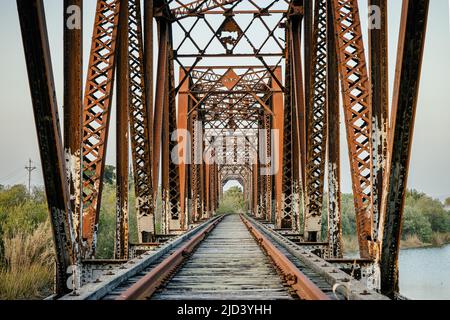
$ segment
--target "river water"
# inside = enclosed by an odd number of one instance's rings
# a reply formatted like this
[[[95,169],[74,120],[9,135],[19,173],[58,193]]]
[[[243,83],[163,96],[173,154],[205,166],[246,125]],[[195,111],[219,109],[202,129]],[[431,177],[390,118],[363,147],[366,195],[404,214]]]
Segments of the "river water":
[[[450,299],[450,245],[434,248],[425,248],[401,250],[399,259],[400,287],[400,293],[405,296],[411,299]]]

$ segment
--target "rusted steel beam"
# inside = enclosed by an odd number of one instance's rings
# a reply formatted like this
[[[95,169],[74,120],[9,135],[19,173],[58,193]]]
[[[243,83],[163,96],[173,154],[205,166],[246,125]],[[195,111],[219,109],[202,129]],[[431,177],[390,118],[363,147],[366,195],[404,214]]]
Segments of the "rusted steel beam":
[[[264,180],[263,185],[264,189],[263,191],[264,203],[262,207],[265,211],[262,215],[269,221],[274,221],[274,216],[272,208],[273,182],[273,176],[271,172],[266,172],[268,173],[264,176],[260,178]],[[272,117],[268,114],[264,112],[264,119],[265,139],[265,161],[267,167],[270,168],[275,165],[273,160],[272,153],[273,152],[272,143],[274,137],[272,137]]]
[[[119,0],[98,0],[96,10],[87,79],[85,88],[82,120],[83,124],[82,141],[82,204],[83,208],[82,227],[83,254],[84,258],[92,258],[95,253],[96,239],[101,202],[101,198],[103,183],[103,177],[106,155],[114,79],[117,29],[119,14]]]
[[[306,134],[305,130],[306,126],[305,104],[303,82],[303,72],[301,48],[301,42],[304,2],[302,1],[293,2],[294,11],[289,18],[289,27],[290,39],[288,54],[289,54],[291,69],[291,102],[293,111],[293,205],[293,213],[296,218],[293,225],[293,229],[297,231],[301,229],[302,217],[304,211],[305,195],[305,178],[306,150]]]
[[[17,0],[17,6],[22,36],[36,128],[45,186],[56,256],[56,276],[55,287],[57,295],[61,295],[70,291],[67,285],[68,276],[67,272],[69,267],[73,264],[77,255],[75,237],[73,230],[72,216],[70,212],[69,192],[66,177],[62,139],[59,122],[52,66],[43,0]]]
[[[218,165],[216,162],[214,165],[214,209],[213,207],[214,211],[213,214],[216,214],[216,210],[218,209],[219,203],[218,196],[219,198],[219,187],[218,178],[219,180],[218,171]],[[249,199],[250,199],[250,197],[246,198]]]
[[[341,216],[341,196],[340,173],[340,127],[339,82],[338,63],[334,31],[334,26],[333,17],[331,9],[331,2],[327,0],[328,14],[327,28],[328,26],[327,38],[327,123],[328,136],[327,143],[327,157],[328,190],[327,194],[328,208],[328,236],[329,256],[333,258],[342,258],[343,254],[342,229]]]
[[[216,207],[216,172],[215,170],[216,164],[212,164],[211,167],[211,181],[212,179],[211,186],[211,215],[212,217],[215,213]]]
[[[348,151],[351,165],[352,183],[356,215],[357,229],[361,258],[367,258],[373,256],[376,250],[372,234],[373,197],[372,138],[371,134],[372,130],[371,93],[365,55],[357,0],[333,0],[333,16],[338,54],[339,70],[341,81],[341,85],[348,145]]]
[[[169,203],[167,215],[169,220],[169,232],[173,231],[178,232],[186,230],[186,227],[184,223],[184,218],[181,214],[180,199],[180,190],[179,159],[174,158],[173,160],[171,153],[177,147],[178,141],[175,133],[177,129],[177,116],[175,86],[174,63],[172,45],[172,37],[170,34],[169,39],[169,64],[168,62],[169,71],[167,75],[169,83],[168,90],[169,91],[168,98],[168,105],[167,109],[168,115],[168,143],[162,146],[167,149],[166,151],[168,156],[168,176],[169,188],[168,199]]]
[[[257,162],[252,165],[252,183],[253,181],[252,190],[252,210],[253,216],[258,217],[259,217],[258,212],[259,189],[259,183],[258,185],[259,179],[258,180],[259,174],[259,169],[258,162]]]
[[[159,264],[138,281],[130,287],[117,298],[117,300],[140,300],[149,299],[153,294],[165,281],[186,259],[195,249],[208,235],[223,218],[222,216],[212,222],[203,230],[191,238],[187,242]]]
[[[257,181],[257,202],[256,211],[258,217],[266,219],[267,221],[271,221],[272,217],[272,213],[268,205],[270,196],[267,194],[269,178],[270,174],[266,173],[272,164],[270,160],[270,153],[269,155],[271,136],[270,138],[271,121],[270,117],[263,110],[258,121],[258,126],[262,129],[259,133],[258,138],[257,169],[256,175]],[[267,175],[263,175],[264,172]]]
[[[301,172],[300,168],[301,156],[300,147],[298,139],[299,125],[296,108],[295,95],[293,91],[293,84],[294,86],[293,77],[294,72],[293,69],[293,63],[290,64],[291,70],[291,86],[290,84],[291,92],[292,120],[292,188],[292,230],[298,233],[301,228],[302,214],[301,206],[302,184]]]
[[[190,154],[191,164],[186,167],[186,207],[185,212],[186,216],[185,218],[187,225],[188,230],[194,222],[193,205],[193,200],[192,196],[193,192],[193,184],[191,183],[194,169],[195,166],[194,161],[194,155],[192,151],[194,140],[192,126],[192,122],[188,120],[187,129],[190,135],[190,142],[187,146],[191,149],[186,151]],[[192,104],[192,101],[190,101],[187,110],[189,110]]]
[[[216,181],[215,164],[210,164],[210,168],[211,182],[211,190],[210,194],[211,208],[211,216],[213,216],[215,214],[216,210]]]
[[[83,58],[83,46],[82,42],[83,30],[83,15],[82,11],[83,7],[83,0],[64,0],[64,31],[63,35],[64,57],[64,150],[66,166],[66,176],[68,180],[70,205],[76,242],[80,244],[81,220],[81,134],[82,112],[83,108],[82,104],[83,82],[82,76]]]
[[[220,168],[218,163],[216,163],[216,169],[215,167],[216,173],[216,184],[217,182],[216,189],[217,197],[216,206],[216,210],[219,208],[221,200],[221,194],[223,190],[220,183],[220,175],[219,168]]]
[[[212,195],[213,199],[212,214],[214,216],[218,207],[218,165],[215,161],[212,166],[213,168],[213,180]],[[248,195],[247,193],[247,197],[244,199],[249,199]],[[247,188],[246,191],[248,191]]]
[[[162,206],[161,228],[162,234],[170,234],[170,186],[169,173],[170,153],[169,148],[170,132],[169,125],[170,127],[169,110],[169,85],[170,81],[168,71],[167,69],[163,80],[165,83],[164,103],[162,112],[161,137],[161,184]],[[169,58],[167,55],[167,67],[169,62]]]
[[[129,44],[128,33],[129,11],[128,0],[120,0],[120,6],[121,8],[119,16],[118,33],[117,71],[117,95],[116,104],[117,108],[116,131],[116,217],[115,248],[114,255],[115,259],[128,259],[128,242],[129,238],[128,229],[128,218],[129,213],[128,194],[129,142],[128,130],[129,94],[129,88],[130,82],[129,75],[128,50]]]
[[[155,222],[153,202],[153,194],[151,170],[151,136],[152,128],[151,123],[152,111],[152,102],[148,98],[148,93],[152,94],[152,90],[147,89],[147,84],[152,85],[152,81],[147,82],[146,62],[148,63],[144,50],[142,31],[141,12],[141,5],[139,0],[129,0],[128,44],[129,97],[129,112],[130,134],[133,168],[134,184],[136,199],[136,208],[138,235],[138,242],[148,242],[154,238],[155,232]],[[150,76],[153,76],[150,70]]]
[[[272,121],[272,127],[275,131],[275,135],[273,143],[274,150],[271,151],[274,153],[273,160],[271,164],[274,175],[275,183],[275,225],[279,228],[281,227],[283,216],[283,169],[283,165],[284,123],[284,108],[283,93],[274,93],[272,99],[272,110],[274,114]],[[277,67],[274,73],[277,78],[281,80],[281,68]],[[279,84],[275,81],[272,81],[271,85],[273,90],[280,90]]]
[[[198,222],[201,218],[201,212],[202,208],[201,201],[201,164],[203,153],[202,142],[203,140],[201,123],[198,116],[198,111],[194,111],[191,117],[191,132],[193,137],[192,141],[192,148],[193,162],[191,166],[191,188],[192,210],[192,218],[193,222]]]
[[[146,97],[145,101],[146,105],[147,117],[148,128],[153,128],[153,76],[154,70],[153,65],[154,51],[153,47],[154,43],[153,36],[154,31],[153,25],[153,21],[154,1],[150,0],[144,0],[144,22],[143,26],[144,36],[143,60],[144,66],[144,77]],[[149,129],[148,136],[150,155],[150,162],[153,158],[152,154],[153,148],[153,131]]]
[[[288,53],[289,46],[286,46],[286,56],[285,60],[286,65],[285,72],[284,109],[283,138],[283,159],[282,172],[283,176],[282,189],[282,207],[281,228],[295,228],[296,222],[296,217],[299,215],[293,211],[294,203],[293,182],[294,178],[293,173],[293,138],[294,134],[293,119],[292,91],[291,84],[292,76],[291,72],[292,72],[291,58]],[[287,44],[290,42],[290,34],[288,29],[286,29]]]
[[[308,120],[307,118],[309,114],[310,102],[308,98],[311,94],[310,92],[311,88],[311,84],[312,62],[312,53],[311,53],[313,34],[313,11],[314,7],[313,5],[313,1],[304,1],[304,48],[303,46],[304,54],[304,86],[305,108],[304,112],[305,118],[304,122],[306,127],[304,128],[305,134],[305,143],[304,147],[305,157],[305,164],[304,169],[306,166],[306,157],[307,143],[306,136],[308,133]]]
[[[179,19],[186,17],[192,14],[193,15],[204,14],[209,11],[220,8],[226,11],[227,9],[223,6],[229,5],[243,0],[197,0],[189,3],[184,4],[179,1],[179,6],[171,10],[172,14]]]
[[[202,150],[201,154],[201,158],[199,166],[199,190],[201,207],[200,212],[200,219],[205,219],[207,218],[206,195],[206,165],[203,156],[205,148],[205,140],[203,139],[199,141],[199,150]],[[205,132],[204,123],[202,120],[201,126],[199,122],[199,129],[198,129],[201,134],[201,137],[205,137]]]
[[[267,217],[266,213],[265,208],[265,202],[266,204],[265,198],[266,194],[264,193],[265,191],[265,182],[266,182],[261,173],[261,168],[259,168],[258,179],[258,207],[257,209],[258,213],[258,217],[267,221],[272,221]]]
[[[381,229],[380,234],[383,235],[381,261],[381,292],[392,298],[399,292],[398,265],[398,260],[405,196],[406,192],[414,128],[414,123],[418,97],[421,72],[428,16],[429,0],[404,0],[400,28],[396,72],[391,118],[391,126],[389,138],[388,167],[383,194]]]
[[[268,255],[283,275],[288,285],[293,289],[300,299],[307,300],[329,300],[331,299],[302,272],[265,236],[246,218],[242,214],[241,216],[242,220],[248,229],[256,239],[258,243]]]
[[[250,15],[263,15],[260,10],[254,9],[256,10],[232,10],[233,14],[238,15],[245,15],[243,14]],[[225,11],[212,10],[208,9],[210,11],[207,11],[201,12],[201,15],[223,15],[228,13]],[[281,14],[285,13],[287,11],[285,10],[265,10],[264,8],[264,15]],[[180,18],[181,19],[187,17],[197,16],[200,15],[196,12],[194,12]],[[246,1],[244,0],[229,0],[232,1]]]
[[[204,164],[205,180],[204,192],[205,196],[205,213],[207,217],[210,217],[211,213],[211,179],[211,165],[206,163]]]
[[[191,136],[188,132],[188,115],[190,98],[187,92],[189,88],[190,83],[186,80],[181,87],[178,97],[178,118],[177,122],[178,136],[178,145],[180,149],[178,153],[180,160],[179,168],[180,186],[180,205],[181,213],[180,211],[182,228],[186,227],[188,208],[187,186],[188,178],[188,166],[192,164],[191,149]],[[179,79],[183,78],[185,74],[184,70],[180,69]],[[186,90],[186,94],[182,92]]]
[[[179,54],[179,53],[174,56],[177,58],[219,58],[230,57],[230,54],[225,53],[223,54]],[[259,53],[257,57],[265,58],[274,58],[278,57],[279,58],[285,55],[281,52],[277,53]],[[256,54],[252,53],[236,53],[232,55],[233,57],[244,58],[254,58]]]
[[[169,25],[167,21],[166,21],[161,18],[157,19],[158,27],[158,62],[156,79],[154,116],[153,125],[153,141],[152,145],[153,151],[152,167],[153,191],[153,198],[155,205],[159,184],[159,173],[161,158],[161,145],[162,133],[163,113],[165,101],[168,94],[168,84],[167,80],[168,66]]]
[[[153,47],[154,43],[153,36],[153,21],[154,1],[150,0],[144,0],[144,22],[143,26],[144,34],[144,51],[143,55],[144,71],[144,79],[146,96],[145,103],[148,128],[148,141],[147,145],[149,150],[150,180],[151,194],[149,213],[147,217],[141,219],[139,232],[142,237],[142,241],[145,242],[149,240],[155,232],[155,201],[153,198],[154,193],[153,190],[159,187],[153,185],[152,168],[153,170],[153,116],[154,112],[153,97],[153,78],[154,70],[153,65],[154,51]]]
[[[369,7],[374,11],[368,13],[374,15],[374,19],[379,18],[379,21],[372,21],[369,25],[369,59],[370,63],[369,68],[371,77],[372,101],[372,137],[373,143],[372,147],[373,167],[373,223],[374,241],[381,241],[378,234],[384,176],[387,156],[387,139],[389,123],[388,113],[389,105],[388,101],[389,97],[388,74],[388,31],[387,8],[387,0],[369,0]]]
[[[308,107],[307,139],[306,137],[307,150],[305,172],[305,202],[304,225],[304,236],[306,241],[319,241],[321,236],[324,183],[326,155],[327,133],[327,33],[327,0],[316,0],[314,8],[314,20],[311,47],[311,71],[309,84],[311,85],[309,93],[310,95],[305,98],[309,100]]]

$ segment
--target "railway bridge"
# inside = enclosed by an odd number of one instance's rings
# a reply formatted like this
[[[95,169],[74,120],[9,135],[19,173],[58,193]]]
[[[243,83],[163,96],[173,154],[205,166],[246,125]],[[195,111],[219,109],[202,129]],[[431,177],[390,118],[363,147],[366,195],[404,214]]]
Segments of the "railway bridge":
[[[97,0],[94,21],[89,59],[83,74],[83,0],[64,0],[64,26],[64,114],[60,123],[43,0],[17,0],[18,10],[56,254],[56,282],[54,299],[345,299],[399,299],[398,270],[399,244],[426,30],[429,0],[403,0],[392,102],[388,102],[388,8],[386,0],[369,0],[368,30],[363,30],[358,0]],[[116,224],[113,260],[95,259],[106,158],[111,122],[116,126]],[[341,169],[340,140],[341,120],[345,128],[352,185],[360,256],[349,260],[343,257],[341,214]],[[225,184],[232,179],[242,184],[247,210],[240,215],[217,215]],[[129,206],[136,206],[138,243],[129,243]],[[129,184],[133,184],[137,203],[129,203]],[[159,188],[162,206],[156,208]]]

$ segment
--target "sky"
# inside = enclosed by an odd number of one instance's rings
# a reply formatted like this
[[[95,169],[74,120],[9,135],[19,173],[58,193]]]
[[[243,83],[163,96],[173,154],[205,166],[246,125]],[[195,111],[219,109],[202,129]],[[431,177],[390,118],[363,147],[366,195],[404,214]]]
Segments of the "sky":
[[[430,0],[430,9],[419,99],[416,116],[416,120],[408,187],[419,190],[440,199],[450,196],[450,61],[450,43],[449,0]],[[0,51],[2,56],[0,66],[0,184],[9,185],[20,183],[27,183],[27,172],[24,168],[30,157],[37,168],[32,174],[32,185],[42,185],[43,181],[25,62],[16,6],[16,2],[12,0],[2,1],[2,9],[0,13]],[[62,105],[63,82],[62,37],[62,0],[45,0],[46,12],[58,103]],[[401,0],[389,0],[389,26],[390,94],[394,77],[401,4]],[[84,62],[88,61],[88,57],[96,0],[85,0],[84,17]],[[342,126],[341,163],[342,192],[351,193],[351,183],[345,133]],[[107,162],[113,165],[115,152],[115,127],[112,122]],[[367,0],[361,0],[360,7],[363,30],[367,30]],[[367,49],[367,34],[364,38]],[[113,106],[112,116],[114,120],[115,114]]]

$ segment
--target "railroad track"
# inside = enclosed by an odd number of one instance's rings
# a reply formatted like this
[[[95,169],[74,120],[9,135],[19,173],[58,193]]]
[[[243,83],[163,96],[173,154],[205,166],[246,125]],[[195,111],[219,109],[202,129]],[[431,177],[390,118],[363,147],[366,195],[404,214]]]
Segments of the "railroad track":
[[[227,215],[212,221],[201,231],[187,241],[172,249],[141,272],[130,278],[102,298],[107,300],[180,299],[212,299],[241,300],[294,299],[317,300],[344,299],[343,295],[333,293],[332,287],[324,277],[309,268],[293,255],[281,244],[274,241],[269,232],[255,222],[243,216],[235,215]]]

